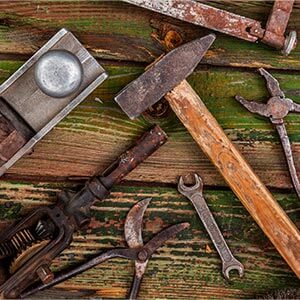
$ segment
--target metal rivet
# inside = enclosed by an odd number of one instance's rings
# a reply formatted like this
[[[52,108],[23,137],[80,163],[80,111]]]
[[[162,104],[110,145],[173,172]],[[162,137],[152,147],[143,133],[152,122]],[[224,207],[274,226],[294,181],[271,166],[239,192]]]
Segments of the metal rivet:
[[[82,82],[83,76],[83,69],[81,64],[79,60],[75,55],[68,51],[64,50],[53,50],[47,52],[40,58],[36,64],[35,69],[34,75],[36,83],[41,90],[47,95],[56,98],[62,98],[68,96],[76,91],[80,86]]]

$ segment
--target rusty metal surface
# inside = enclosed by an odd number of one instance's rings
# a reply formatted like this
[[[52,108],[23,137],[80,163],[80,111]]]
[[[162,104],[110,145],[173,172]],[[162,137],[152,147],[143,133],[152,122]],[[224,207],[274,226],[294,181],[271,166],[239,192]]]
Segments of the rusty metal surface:
[[[279,49],[283,49],[285,45],[285,33],[291,13],[293,8],[294,0],[286,1],[275,1],[269,16],[266,27],[264,36],[261,41],[271,46]]]
[[[211,34],[204,37],[185,44],[171,51],[150,67],[137,79],[128,85],[115,97],[115,101],[119,104],[123,111],[132,119],[137,117],[148,108],[158,101],[168,92],[169,92],[187,77],[191,74],[202,58],[215,40],[215,34]]]
[[[292,11],[294,0],[289,0],[283,1],[279,0],[275,0],[274,5],[270,13],[266,28],[262,29],[262,24],[258,21],[209,6],[205,4],[192,0],[125,0],[123,1],[132,4],[188,22],[193,24],[198,25],[217,31],[245,40],[252,42],[260,40],[264,43],[270,46],[278,49],[282,49],[284,54],[288,55],[291,50],[295,48],[296,44],[295,38],[285,37],[285,33],[289,18]],[[292,35],[295,36],[295,30]]]
[[[234,257],[223,236],[203,196],[203,182],[201,178],[198,174],[194,173],[195,184],[191,186],[186,185],[182,176],[180,178],[178,184],[178,191],[190,200],[194,206],[196,211],[208,233],[213,243],[221,258],[222,262],[222,273],[225,278],[229,280],[230,273],[232,270],[236,270],[241,278],[244,274],[244,266]]]
[[[157,234],[143,247],[142,230],[142,222],[144,214],[149,204],[151,199],[147,198],[138,202],[132,207],[128,213],[125,221],[124,230],[125,239],[129,247],[130,248],[121,248],[111,249],[104,252],[79,266],[55,276],[55,278],[49,283],[39,285],[21,294],[20,297],[23,298],[27,297],[37,292],[48,288],[68,279],[108,260],[114,258],[121,258],[133,260],[135,261],[135,273],[133,278],[133,282],[128,299],[136,299],[139,291],[141,282],[149,260],[153,253],[168,240],[175,237],[180,232],[188,228],[190,223],[182,223],[171,226],[163,230]]]
[[[238,102],[239,102],[252,113],[256,113],[264,117],[268,117],[276,129],[279,135],[286,159],[288,166],[293,185],[298,196],[300,199],[300,184],[293,158],[291,146],[287,133],[284,122],[284,118],[291,112],[300,112],[300,105],[296,103],[292,100],[288,98],[286,98],[283,92],[280,88],[279,82],[269,73],[265,70],[262,67],[259,71],[261,75],[265,78],[266,82],[267,88],[271,96],[266,104],[262,103],[258,103],[254,101],[249,101],[240,96],[235,97]]]
[[[143,246],[142,229],[142,225],[144,213],[151,200],[151,198],[147,198],[133,206],[127,215],[125,222],[124,229],[124,233],[125,239],[127,243],[130,248],[136,248],[141,247]]]
[[[166,133],[158,126],[156,126],[141,137],[132,148],[121,155],[101,176],[97,175],[90,180],[81,191],[77,193],[67,192],[61,193],[58,197],[58,204],[52,208],[41,208],[33,212],[16,225],[3,232],[0,237],[0,256],[1,262],[8,266],[7,274],[9,274],[9,269],[12,271],[8,278],[4,278],[5,282],[0,282],[0,294],[2,298],[16,298],[29,287],[38,279],[48,282],[53,276],[49,268],[53,259],[61,253],[64,249],[68,247],[72,240],[73,232],[88,223],[90,219],[90,207],[96,200],[100,200],[106,197],[113,185],[121,180],[130,172],[167,141]],[[33,247],[39,250],[34,253],[28,250],[28,246]],[[18,261],[17,268],[12,269],[10,266],[16,266],[15,261]],[[13,246],[8,250],[7,245]],[[24,237],[21,240],[18,236]],[[43,243],[43,248],[39,246]]]

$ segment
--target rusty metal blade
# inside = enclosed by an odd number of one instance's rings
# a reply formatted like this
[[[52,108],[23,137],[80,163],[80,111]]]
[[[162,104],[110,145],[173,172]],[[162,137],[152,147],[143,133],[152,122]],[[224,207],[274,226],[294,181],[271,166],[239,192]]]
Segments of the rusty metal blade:
[[[242,104],[245,108],[249,110],[250,112],[259,114],[259,115],[267,117],[270,117],[270,113],[266,104],[257,102],[255,101],[249,101],[238,95],[236,95],[235,98],[238,102]]]
[[[216,38],[214,34],[210,34],[204,37],[183,45],[166,54],[162,59],[157,62],[146,71],[137,79],[128,85],[115,97],[115,101],[119,104],[123,111],[132,119],[136,118],[138,116],[144,111],[162,98],[166,93],[170,91],[191,74]]]
[[[144,213],[151,200],[151,198],[147,198],[145,199],[140,201],[133,206],[128,213],[125,222],[124,229],[125,239],[129,247],[132,248],[142,247],[143,245],[142,232],[142,225]]]
[[[265,69],[261,68],[260,67],[259,72],[264,78],[265,78],[267,86],[267,88],[271,96],[274,97],[278,96],[279,97],[285,97],[284,93],[283,92],[280,88],[279,82],[278,82],[276,78],[275,78],[268,72]]]
[[[125,2],[139,6],[165,15],[214,30],[250,41],[254,42],[263,37],[264,31],[261,27],[261,23],[258,21],[209,6],[194,0],[123,0]]]
[[[174,237],[180,232],[188,228],[189,228],[190,224],[188,223],[178,223],[180,224],[173,225],[163,230],[153,237],[149,242],[145,244],[144,249],[146,250],[148,257],[151,257],[154,252],[168,240]]]

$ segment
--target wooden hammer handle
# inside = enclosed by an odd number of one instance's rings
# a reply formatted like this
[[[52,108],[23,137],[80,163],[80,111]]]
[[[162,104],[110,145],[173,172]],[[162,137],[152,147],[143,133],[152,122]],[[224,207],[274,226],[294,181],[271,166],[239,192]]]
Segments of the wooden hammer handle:
[[[184,81],[165,96],[173,110],[203,151],[210,159],[223,176],[230,187],[243,204],[254,219],[270,240],[295,273],[300,279],[300,233],[274,198],[257,176],[249,165],[226,135],[216,120],[208,110],[200,98],[186,81]]]

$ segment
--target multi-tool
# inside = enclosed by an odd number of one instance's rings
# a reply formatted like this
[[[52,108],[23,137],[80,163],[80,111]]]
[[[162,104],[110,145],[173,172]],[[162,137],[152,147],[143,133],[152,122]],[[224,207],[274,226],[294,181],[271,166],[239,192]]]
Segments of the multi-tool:
[[[21,298],[25,298],[37,292],[53,286],[70,278],[85,271],[110,259],[116,258],[120,258],[132,260],[135,262],[135,272],[131,288],[128,299],[136,299],[139,291],[142,279],[147,267],[149,260],[157,249],[163,245],[168,240],[174,237],[180,232],[189,227],[189,223],[180,223],[164,229],[153,237],[145,244],[144,244],[142,236],[142,226],[144,213],[152,198],[148,198],[143,200],[142,200],[135,204],[128,213],[125,221],[124,230],[125,239],[128,246],[127,248],[117,248],[108,250],[103,252],[92,259],[86,262],[81,265],[61,274],[55,276],[53,280],[47,284],[42,284],[20,295]]]
[[[91,178],[79,192],[73,193],[68,191],[62,192],[58,195],[58,201],[56,205],[52,207],[44,207],[38,208],[18,223],[1,233],[0,240],[0,246],[1,274],[5,274],[0,286],[0,295],[4,298],[17,298],[33,284],[40,279],[43,283],[48,283],[53,280],[54,276],[50,268],[53,259],[61,253],[64,249],[68,247],[72,240],[73,233],[88,224],[90,220],[90,207],[95,201],[104,199],[109,193],[114,184],[118,183],[129,173],[166,142],[167,136],[159,126],[156,126],[145,134],[137,141],[136,145],[123,154],[108,168],[101,175],[97,175]]]

